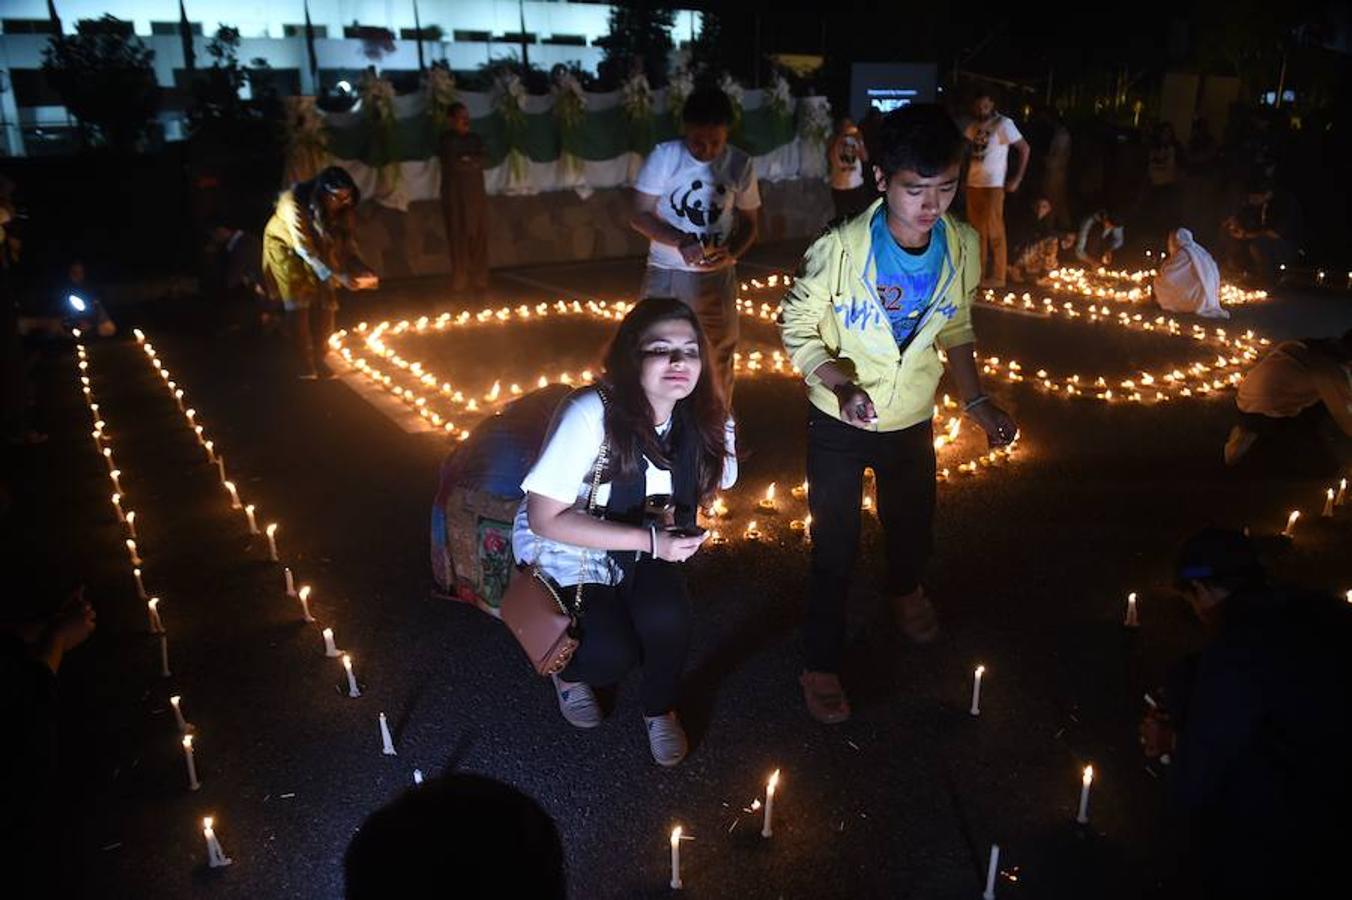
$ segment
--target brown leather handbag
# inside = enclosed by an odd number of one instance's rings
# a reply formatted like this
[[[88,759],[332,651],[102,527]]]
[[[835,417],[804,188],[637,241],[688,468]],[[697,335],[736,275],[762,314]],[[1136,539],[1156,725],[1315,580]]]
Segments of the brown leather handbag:
[[[526,654],[537,673],[543,676],[555,675],[566,667],[578,645],[577,621],[582,611],[583,586],[580,579],[571,610],[553,582],[537,564],[516,566],[500,604],[500,615]],[[595,516],[595,500],[598,487],[608,459],[609,437],[604,440],[593,468],[587,503],[587,514]]]

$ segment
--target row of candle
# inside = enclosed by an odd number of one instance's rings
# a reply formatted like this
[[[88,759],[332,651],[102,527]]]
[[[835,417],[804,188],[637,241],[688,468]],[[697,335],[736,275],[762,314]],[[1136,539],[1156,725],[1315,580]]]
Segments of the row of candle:
[[[228,496],[230,509],[244,511],[250,534],[266,536],[270,562],[280,562],[276,537],[279,527],[274,521],[260,532],[253,504],[243,505],[236,485],[227,478],[222,457],[213,452],[214,444],[207,440],[195,409],[186,405],[184,391],[174,383],[154,347],[138,328],[135,337],[152,366],[161,377],[188,423],[216,465],[221,484]],[[194,742],[195,728],[184,719],[181,710],[181,696],[175,695],[169,699],[180,730],[190,790],[198,790],[201,783],[197,775]],[[338,650],[332,627],[324,627],[321,632],[326,656],[340,658],[346,680],[348,698],[358,698],[362,693],[354,673],[351,655]],[[291,567],[282,567],[286,594],[298,602],[305,622],[316,623],[309,604],[313,587],[304,584],[297,587]],[[203,817],[203,834],[207,844],[209,866],[229,865],[232,861],[223,852],[214,831],[214,817]],[[397,755],[385,714],[381,711],[377,717],[383,755]],[[152,630],[164,631],[158,613],[158,598],[151,598],[149,608]],[[162,655],[165,676],[168,677],[167,656]],[[421,781],[421,773],[415,770],[415,781]],[[113,502],[120,514],[119,497]],[[139,570],[136,574],[138,589],[141,585]],[[81,349],[81,362],[86,360]]]
[[[1136,304],[1149,303],[1152,294],[1149,284],[1158,273],[1155,269],[1129,271],[1100,267],[1093,271],[1067,267],[1053,270],[1040,280],[1039,284],[1057,293],[1076,294],[1093,299]],[[1219,299],[1223,306],[1245,305],[1266,300],[1269,294],[1262,290],[1246,290],[1232,283],[1222,282],[1219,289]],[[1164,259],[1166,254],[1160,253],[1160,260]],[[1122,289],[1116,285],[1130,285]]]

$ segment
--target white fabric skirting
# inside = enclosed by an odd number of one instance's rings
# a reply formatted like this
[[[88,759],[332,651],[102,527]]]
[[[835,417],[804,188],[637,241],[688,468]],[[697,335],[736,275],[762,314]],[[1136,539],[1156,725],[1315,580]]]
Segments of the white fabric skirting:
[[[524,179],[514,178],[511,159],[485,171],[485,186],[488,194],[524,195],[557,190],[575,190],[584,200],[595,189],[631,186],[644,157],[632,152],[604,161],[576,161],[572,168],[563,159],[542,163],[524,160]],[[380,170],[358,160],[333,160],[352,175],[364,197],[390,208],[406,211],[410,202],[439,199],[440,189],[440,164],[436,158],[425,160],[408,161]],[[793,141],[754,159],[757,176],[761,181],[777,181],[803,177],[820,178],[825,177],[825,151],[820,145],[806,143],[800,136]]]

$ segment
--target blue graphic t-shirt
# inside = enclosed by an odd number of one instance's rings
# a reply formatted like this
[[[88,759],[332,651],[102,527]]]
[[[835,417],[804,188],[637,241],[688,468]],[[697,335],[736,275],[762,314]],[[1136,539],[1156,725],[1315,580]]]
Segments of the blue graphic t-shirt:
[[[892,236],[887,226],[885,206],[879,208],[871,223],[871,237],[875,267],[875,292],[889,319],[895,340],[903,346],[909,341],[932,303],[946,253],[946,240],[942,221],[937,222],[931,232],[928,246],[921,252],[912,252],[900,246]]]

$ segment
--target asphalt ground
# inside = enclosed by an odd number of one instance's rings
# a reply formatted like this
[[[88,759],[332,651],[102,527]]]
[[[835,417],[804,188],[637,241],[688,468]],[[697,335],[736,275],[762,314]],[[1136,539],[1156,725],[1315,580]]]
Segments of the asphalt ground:
[[[346,382],[295,381],[283,341],[239,327],[240,314],[191,301],[127,311],[121,324],[145,328],[262,523],[279,521],[278,550],[312,594],[317,626],[304,623],[260,537],[251,537],[149,360],[128,337],[90,345],[90,376],[138,529],[147,590],[160,597],[173,676],[166,680],[134,586],[71,353],[47,358],[37,377],[49,444],[13,456],[15,506],[6,528],[7,570],[20,575],[11,610],[38,609],[80,580],[99,611],[98,633],[62,667],[61,803],[69,825],[57,895],[99,897],[340,897],[342,851],[364,816],[410,787],[412,769],[488,773],[537,798],[561,830],[573,898],[667,896],[669,828],[682,824],[685,894],[689,897],[978,897],[991,842],[1002,845],[999,897],[1138,897],[1156,895],[1169,870],[1161,776],[1145,767],[1134,740],[1142,695],[1201,634],[1169,587],[1169,559],[1182,537],[1205,524],[1250,525],[1281,579],[1331,591],[1352,588],[1346,556],[1352,509],[1322,522],[1317,513],[1339,464],[1314,438],[1295,436],[1229,471],[1219,457],[1233,407],[1230,395],[1145,405],[1068,401],[1023,385],[996,384],[995,397],[1018,418],[1024,438],[1012,461],[942,483],[928,586],[945,626],[939,643],[916,649],[897,635],[874,584],[881,571],[876,526],[868,520],[851,614],[847,685],[856,715],[844,726],[822,727],[807,717],[796,681],[807,553],[786,522],[803,511],[784,489],[803,478],[805,402],[795,381],[770,376],[741,382],[737,398],[743,481],[728,497],[735,534],[769,481],[780,484],[783,511],[760,520],[767,538],[703,549],[688,567],[697,624],[680,709],[694,743],[687,762],[668,772],[649,759],[633,674],[607,698],[608,721],[590,733],[571,730],[500,624],[473,608],[433,597],[427,524],[446,437],[414,429],[396,404],[373,404]],[[1197,355],[1185,339],[981,310],[975,313],[981,351],[1051,369],[1122,375]],[[601,323],[562,322],[400,339],[399,351],[472,386],[592,363],[607,333]],[[497,272],[488,304],[632,296],[642,262],[634,260]],[[1281,293],[1266,304],[1240,309],[1230,326],[1278,337],[1336,333],[1352,321],[1348,297]],[[349,300],[343,323],[470,308],[428,280]],[[166,697],[177,692],[195,729],[200,792],[187,791],[181,744]],[[746,811],[774,768],[782,771],[772,840],[759,837],[759,814]],[[349,700],[341,667],[323,655],[322,624],[353,657],[364,696]],[[798,246],[759,249],[743,278],[791,267]],[[200,816],[212,814],[232,867],[208,870]],[[1073,824],[1084,764],[1096,770],[1088,828]],[[973,666],[986,665],[980,718],[968,715]],[[1306,511],[1292,543],[1272,539],[1293,507]],[[387,713],[399,755],[381,755],[377,712]],[[1140,629],[1121,626],[1127,592],[1140,594]],[[773,331],[748,325],[746,343],[773,347]],[[981,452],[969,425],[951,459]]]

